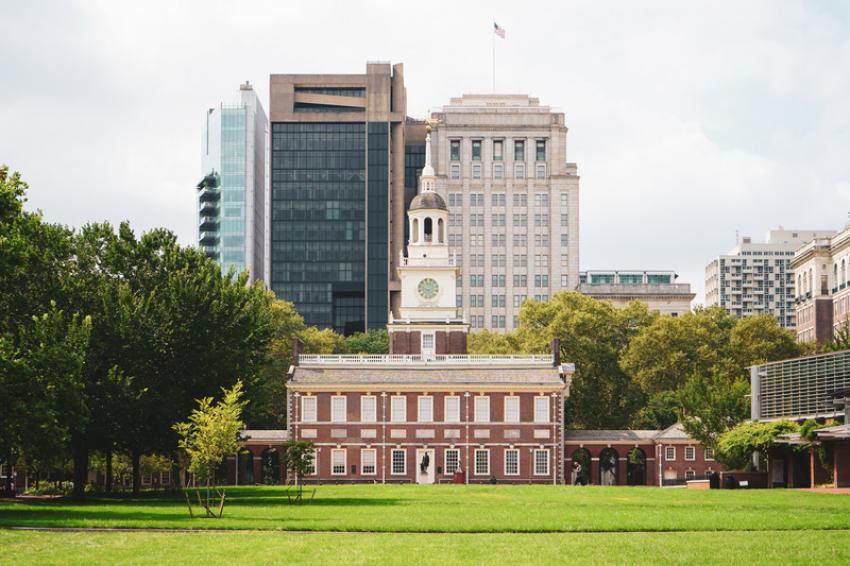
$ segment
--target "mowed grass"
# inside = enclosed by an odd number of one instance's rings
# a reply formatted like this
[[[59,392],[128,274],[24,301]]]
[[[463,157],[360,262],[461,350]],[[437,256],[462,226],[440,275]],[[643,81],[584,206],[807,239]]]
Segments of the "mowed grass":
[[[0,547],[11,564],[177,564],[347,564],[415,564],[419,566],[465,564],[737,564],[759,565],[794,564],[838,564],[850,562],[850,535],[845,531],[817,531],[786,534],[771,532],[598,533],[516,534],[394,534],[346,533],[200,532],[153,533],[149,532],[24,532],[0,531]]]
[[[353,486],[320,486],[312,503],[289,505],[284,487],[241,487],[228,489],[228,502],[222,519],[189,518],[183,495],[145,494],[140,497],[93,497],[83,501],[64,500],[0,503],[0,526],[49,527],[106,527],[328,531],[487,533],[534,533],[600,531],[623,532],[654,531],[834,530],[850,528],[850,498],[846,495],[784,490],[691,491],[682,489],[574,487],[563,486],[361,485]]]

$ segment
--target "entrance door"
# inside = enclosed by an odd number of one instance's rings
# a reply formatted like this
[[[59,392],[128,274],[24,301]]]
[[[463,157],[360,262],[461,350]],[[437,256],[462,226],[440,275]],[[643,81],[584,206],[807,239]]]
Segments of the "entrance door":
[[[435,453],[433,449],[417,449],[416,454],[416,481],[420,484],[433,484],[435,480],[435,468],[436,464],[435,459]]]

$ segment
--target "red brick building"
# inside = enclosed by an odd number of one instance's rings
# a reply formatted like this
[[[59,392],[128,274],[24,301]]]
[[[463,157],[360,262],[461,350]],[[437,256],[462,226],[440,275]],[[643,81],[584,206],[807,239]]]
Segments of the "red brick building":
[[[289,379],[289,432],[293,438],[312,441],[316,447],[314,471],[305,481],[316,482],[435,483],[457,481],[468,483],[563,483],[563,406],[573,366],[556,364],[557,359],[547,356],[438,356],[431,359],[406,355],[372,356],[301,356]]]
[[[568,481],[574,484],[578,478],[573,463],[580,464],[581,478],[585,484],[600,485],[654,485],[658,486],[681,485],[689,480],[707,478],[713,471],[722,471],[722,466],[714,460],[713,450],[704,447],[689,437],[678,424],[663,430],[572,430],[566,432],[564,450]]]

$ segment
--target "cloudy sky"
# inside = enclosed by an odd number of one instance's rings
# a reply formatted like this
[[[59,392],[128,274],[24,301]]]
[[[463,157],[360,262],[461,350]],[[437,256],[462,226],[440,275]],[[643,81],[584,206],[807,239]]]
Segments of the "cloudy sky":
[[[175,231],[183,243],[192,244],[196,233],[194,186],[200,175],[200,132],[206,108],[238,97],[238,84],[252,80],[267,108],[269,73],[361,73],[367,59],[404,62],[410,113],[420,118],[458,94],[491,91],[492,20],[507,30],[507,39],[497,43],[497,91],[530,94],[566,113],[570,161],[577,162],[581,179],[581,269],[631,268],[674,269],[703,298],[703,269],[712,257],[734,246],[736,231],[759,238],[771,227],[834,229],[846,224],[850,210],[850,4],[838,1],[564,2],[284,2],[55,2],[0,0],[0,161],[23,173],[30,184],[29,207],[42,209],[48,220],[78,226],[90,221],[129,219],[138,230],[162,225]]]

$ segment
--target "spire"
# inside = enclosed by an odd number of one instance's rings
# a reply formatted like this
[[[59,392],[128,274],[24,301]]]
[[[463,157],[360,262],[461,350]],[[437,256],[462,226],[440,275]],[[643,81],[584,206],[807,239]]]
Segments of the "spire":
[[[425,164],[422,170],[421,177],[434,177],[435,173],[431,161],[431,146],[430,125],[427,129],[425,151]],[[430,188],[427,183],[423,183],[422,187],[424,191]]]

